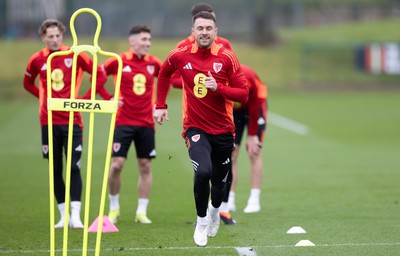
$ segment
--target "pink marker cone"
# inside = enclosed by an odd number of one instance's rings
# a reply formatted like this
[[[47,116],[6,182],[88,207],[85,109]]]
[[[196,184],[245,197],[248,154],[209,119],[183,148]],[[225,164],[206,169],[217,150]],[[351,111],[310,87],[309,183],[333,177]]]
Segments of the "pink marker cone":
[[[106,215],[103,216],[102,231],[103,233],[114,232],[119,232],[118,228],[110,221]],[[93,223],[92,223],[88,229],[88,232],[96,232],[98,231],[98,227],[99,217],[96,217],[96,218]]]

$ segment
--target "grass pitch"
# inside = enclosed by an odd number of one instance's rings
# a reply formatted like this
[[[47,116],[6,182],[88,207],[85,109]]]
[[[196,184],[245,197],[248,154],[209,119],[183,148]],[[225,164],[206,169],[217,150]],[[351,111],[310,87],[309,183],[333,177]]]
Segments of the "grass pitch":
[[[170,106],[170,121],[163,126],[157,126],[157,158],[153,162],[154,184],[147,216],[154,222],[150,225],[134,224],[134,215],[137,199],[136,191],[137,171],[134,150],[130,152],[127,164],[122,174],[123,184],[121,195],[121,218],[117,225],[120,232],[102,234],[101,255],[375,255],[397,255],[400,249],[399,220],[400,204],[399,171],[400,113],[399,91],[385,92],[370,91],[338,93],[278,93],[270,95],[270,111],[307,126],[309,133],[305,135],[295,134],[270,120],[263,154],[265,162],[261,213],[247,214],[242,213],[249,193],[248,162],[245,152],[241,151],[239,181],[236,193],[238,211],[232,214],[239,224],[232,226],[222,226],[217,236],[209,240],[207,248],[197,248],[192,240],[195,211],[192,189],[193,174],[181,134],[180,92],[172,91],[168,101]],[[0,255],[49,255],[49,211],[48,170],[47,161],[41,159],[39,128],[36,101],[27,102],[1,103],[0,121],[0,160],[2,164],[2,184],[0,188],[1,209],[0,214]],[[97,217],[103,169],[108,116],[99,114],[96,118],[94,164],[90,210],[91,222]],[[69,230],[69,255],[82,255],[82,230]],[[292,226],[301,226],[307,234],[285,234]],[[56,230],[56,249],[62,249],[62,230]],[[295,247],[300,240],[309,240],[317,246],[311,247]],[[91,233],[89,237],[89,248],[94,249],[96,235]]]

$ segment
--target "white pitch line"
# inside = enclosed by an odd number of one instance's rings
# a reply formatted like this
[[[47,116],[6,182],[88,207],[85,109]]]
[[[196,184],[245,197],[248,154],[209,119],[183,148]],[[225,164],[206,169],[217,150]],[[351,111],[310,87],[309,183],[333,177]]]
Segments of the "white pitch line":
[[[157,251],[166,250],[195,250],[200,248],[192,246],[193,247],[154,247],[120,248],[122,249],[116,248],[109,248],[101,249],[101,251],[119,251],[117,250],[126,251],[144,251],[159,250]],[[354,243],[332,244],[317,244],[313,247],[354,247],[361,246],[359,247],[376,246],[400,246],[400,241],[395,243]],[[254,253],[256,248],[291,248],[289,247],[297,248],[292,244],[290,245],[257,245],[249,247],[225,246],[209,246],[200,249],[233,249],[237,251],[237,248],[253,248]],[[39,253],[48,254],[51,250],[0,250],[0,254],[12,254],[33,253],[37,254]],[[68,252],[81,252],[81,249],[69,249]],[[59,249],[55,252],[60,252],[63,250]],[[88,251],[96,251],[93,249],[88,249]]]
[[[278,114],[272,112],[268,112],[268,123],[269,123],[284,129],[295,133],[301,135],[306,135],[309,133],[309,129],[306,125],[302,124]]]

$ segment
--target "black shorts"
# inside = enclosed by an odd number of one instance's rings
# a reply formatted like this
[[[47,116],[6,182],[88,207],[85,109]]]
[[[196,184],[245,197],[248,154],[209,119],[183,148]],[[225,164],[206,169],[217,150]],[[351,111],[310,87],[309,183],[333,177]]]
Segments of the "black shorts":
[[[112,157],[119,156],[127,158],[128,153],[130,146],[133,140],[135,145],[137,158],[146,158],[151,159],[156,157],[155,142],[155,133],[154,129],[149,127],[135,126],[125,126],[117,125],[115,129],[114,136],[112,153]]]
[[[53,125],[53,153],[55,162],[62,161],[62,153],[64,148],[65,154],[67,154],[68,136],[68,125]],[[72,149],[72,164],[76,163],[80,160],[82,153],[82,128],[78,125],[76,123],[73,127]],[[48,159],[49,157],[48,134],[48,126],[46,125],[41,127],[42,135],[42,150],[43,158]]]
[[[214,170],[220,170],[220,172],[212,174],[215,177],[221,181],[231,169],[231,157],[234,146],[233,134],[231,132],[216,135],[208,134],[199,129],[193,128],[189,128],[185,134],[185,139],[189,154],[195,171],[197,172],[200,167],[202,171],[211,172]]]
[[[240,145],[243,135],[246,126],[248,126],[249,119],[248,110],[236,110],[233,112],[235,127],[235,144]],[[263,140],[263,136],[264,132],[266,129],[266,115],[262,107],[260,107],[259,120],[264,120],[264,122],[258,122],[258,130],[257,135],[261,143]]]

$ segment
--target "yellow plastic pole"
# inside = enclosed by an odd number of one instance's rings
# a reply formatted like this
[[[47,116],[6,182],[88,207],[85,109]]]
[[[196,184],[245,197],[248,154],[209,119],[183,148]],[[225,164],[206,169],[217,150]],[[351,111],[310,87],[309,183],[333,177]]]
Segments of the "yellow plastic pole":
[[[52,111],[69,111],[69,125],[66,180],[66,207],[65,212],[67,217],[69,211],[70,173],[72,158],[72,140],[73,120],[74,112],[90,112],[88,140],[88,150],[87,173],[85,197],[84,231],[83,240],[82,255],[87,255],[88,233],[91,179],[92,175],[93,139],[94,131],[94,113],[111,113],[111,118],[106,157],[102,190],[99,214],[99,221],[96,244],[96,255],[100,255],[100,248],[103,218],[107,186],[107,181],[111,155],[112,144],[119,95],[122,72],[122,61],[119,55],[111,52],[102,51],[98,45],[98,40],[101,29],[101,19],[97,12],[89,8],[83,8],[78,10],[71,16],[70,23],[71,34],[73,39],[73,44],[70,50],[66,51],[55,52],[50,55],[47,61],[47,77],[51,78],[51,61],[53,57],[66,55],[74,53],[73,59],[72,72],[71,95],[69,99],[52,98],[51,91],[51,80],[47,78],[48,100],[49,143],[49,168],[50,190],[50,254],[54,255],[55,250],[54,217],[54,189],[53,172],[52,115]],[[97,53],[104,56],[116,58],[118,62],[118,69],[114,97],[114,101],[95,100],[96,91],[97,69],[98,62]],[[76,68],[77,56],[82,52],[88,52],[92,54],[93,58],[93,67],[91,89],[91,100],[83,100],[75,99],[76,75]],[[78,41],[75,30],[74,23],[77,16],[84,12],[94,15],[97,21],[97,26],[93,42],[93,45],[78,45]],[[68,251],[68,218],[66,218],[64,223],[63,248],[63,255],[67,255]],[[80,106],[92,106],[92,108],[82,107]]]

